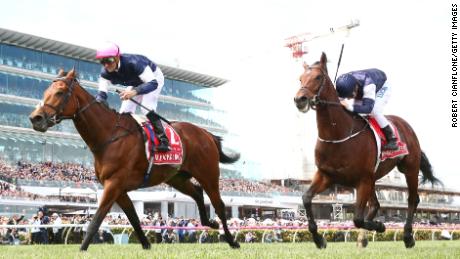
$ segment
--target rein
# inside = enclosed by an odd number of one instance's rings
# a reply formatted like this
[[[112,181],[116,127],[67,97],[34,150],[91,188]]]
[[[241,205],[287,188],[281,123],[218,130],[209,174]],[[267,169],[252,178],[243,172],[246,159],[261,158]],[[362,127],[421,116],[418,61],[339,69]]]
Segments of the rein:
[[[320,70],[322,74],[322,79],[320,87],[317,94],[310,98],[307,97],[307,105],[316,111],[318,105],[325,105],[326,107],[329,105],[342,106],[340,102],[333,101],[329,101],[321,98],[320,96],[325,84],[326,80],[327,73],[323,69],[319,67],[310,67],[309,69],[315,68]],[[367,120],[365,125],[358,131],[353,133],[354,126],[353,122],[355,117],[353,116],[352,124],[350,130],[349,135],[341,139],[337,139],[333,140],[323,139],[318,135],[318,140],[322,142],[329,143],[341,143],[346,141],[357,136],[364,131],[365,131],[369,124]],[[310,91],[305,85],[300,88],[305,90]],[[334,126],[337,124],[333,121],[330,125]],[[329,109],[328,110],[329,113]]]
[[[134,132],[136,131],[132,129],[130,129],[120,125],[120,119],[122,114],[118,114],[116,123],[112,131],[112,137],[101,144],[93,148],[90,148],[90,150],[94,153],[103,149],[109,145],[110,144],[120,139],[129,135]],[[117,128],[120,128],[125,130],[124,133],[121,134],[116,136],[114,135],[115,133]]]

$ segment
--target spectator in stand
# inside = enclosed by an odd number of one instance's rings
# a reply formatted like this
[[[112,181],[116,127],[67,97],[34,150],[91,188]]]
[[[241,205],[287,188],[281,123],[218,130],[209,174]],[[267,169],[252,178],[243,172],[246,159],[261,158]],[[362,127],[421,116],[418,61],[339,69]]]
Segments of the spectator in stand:
[[[155,237],[156,243],[161,243],[162,241],[162,229],[158,228],[159,229],[155,229]],[[153,225],[157,227],[160,227],[165,225],[163,221],[161,216],[158,216],[154,221]]]
[[[179,242],[181,243],[185,242],[185,230],[181,228],[181,229],[178,230],[178,234],[177,232]],[[187,222],[181,217],[181,218],[178,224],[178,227],[185,227],[187,226]]]
[[[248,243],[253,243],[255,240],[254,234],[250,231],[248,231],[245,236],[245,242]]]
[[[6,232],[6,238],[9,244],[14,245],[12,244],[18,243],[19,239],[18,230],[17,228],[8,228]],[[24,219],[24,215],[22,215],[19,217],[18,215],[14,215],[7,223],[9,225],[17,225]]]
[[[53,227],[52,230],[53,236],[52,243],[55,244],[61,244],[62,242],[62,237],[63,227]],[[57,226],[62,225],[62,220],[60,216],[56,213],[53,213],[52,216],[52,224]]]
[[[37,214],[34,214],[30,220],[31,224],[32,225],[37,226],[32,228],[31,229],[31,243],[34,244],[41,244],[41,232],[39,227],[41,222]]]
[[[187,231],[188,237],[188,241],[191,243],[195,243],[197,242],[196,231],[197,230],[192,229],[188,229]],[[187,227],[192,228],[196,227],[197,225],[194,219],[190,219],[187,225]]]
[[[44,215],[44,211],[41,207],[37,213],[38,214],[38,218],[40,221],[40,225],[48,225],[50,222],[50,220],[48,216]],[[48,229],[46,228],[40,228],[40,237],[41,243],[46,244],[50,243],[49,242],[48,233]]]

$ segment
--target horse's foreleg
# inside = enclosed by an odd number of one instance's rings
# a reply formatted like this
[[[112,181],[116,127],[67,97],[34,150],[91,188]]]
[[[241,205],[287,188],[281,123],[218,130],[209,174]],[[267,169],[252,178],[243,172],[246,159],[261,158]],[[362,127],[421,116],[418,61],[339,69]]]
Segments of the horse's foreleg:
[[[113,182],[106,181],[105,184],[103,193],[99,207],[96,212],[88,227],[86,236],[85,236],[82,244],[79,251],[87,251],[88,247],[94,236],[98,230],[103,220],[112,206],[116,199],[120,196],[121,192],[120,184]]]
[[[312,207],[312,200],[314,196],[318,193],[320,193],[328,188],[330,184],[327,178],[320,173],[321,172],[316,172],[311,185],[304,195],[302,197],[304,206],[306,211],[308,222],[308,228],[312,235],[314,241],[318,249],[326,248],[326,242],[323,237],[319,235],[316,223],[313,216]]]
[[[383,223],[377,222],[370,220],[364,220],[364,212],[368,201],[370,201],[370,205],[371,207],[369,213],[368,217],[366,219],[375,217],[375,213],[377,212],[378,203],[375,192],[375,186],[374,182],[371,178],[370,180],[364,180],[358,185],[357,190],[357,194],[355,208],[354,223],[357,228],[363,228],[367,230],[371,230],[371,231],[375,230],[378,232],[385,232],[385,227]]]
[[[412,228],[413,218],[418,205],[420,201],[418,193],[418,170],[416,174],[406,174],[406,181],[408,188],[409,197],[408,198],[408,212],[406,222],[404,228],[404,234],[403,238],[406,248],[411,248],[415,246],[415,241],[413,237]]]
[[[368,202],[368,208],[369,210],[367,215],[366,218],[367,221],[372,221],[375,217],[380,207],[380,204],[377,198],[375,191],[374,191],[371,196]]]
[[[140,223],[139,218],[136,212],[133,204],[130,198],[127,193],[122,193],[118,199],[116,201],[117,203],[122,209],[127,216],[137,235],[140,242],[141,242],[143,249],[150,249],[151,247],[150,243],[146,237],[141,227]]]
[[[368,208],[369,210],[365,220],[368,222],[372,222],[376,215],[380,207],[377,197],[375,192],[373,192],[368,202]],[[357,241],[359,247],[365,247],[368,245],[367,230],[362,229],[359,233]],[[374,222],[376,223],[379,230],[376,231],[381,232],[383,232],[385,228],[386,227],[382,224],[384,223]]]

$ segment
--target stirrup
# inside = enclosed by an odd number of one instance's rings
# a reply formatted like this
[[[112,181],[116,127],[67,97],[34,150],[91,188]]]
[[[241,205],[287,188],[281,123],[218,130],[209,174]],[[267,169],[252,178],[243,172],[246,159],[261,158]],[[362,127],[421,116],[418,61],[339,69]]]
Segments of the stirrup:
[[[393,151],[398,149],[398,145],[397,145],[396,141],[392,142],[387,142],[382,148],[382,150],[386,150]]]
[[[154,147],[155,151],[160,152],[166,152],[171,151],[171,149],[169,145],[164,143],[160,141],[160,144],[159,145]]]

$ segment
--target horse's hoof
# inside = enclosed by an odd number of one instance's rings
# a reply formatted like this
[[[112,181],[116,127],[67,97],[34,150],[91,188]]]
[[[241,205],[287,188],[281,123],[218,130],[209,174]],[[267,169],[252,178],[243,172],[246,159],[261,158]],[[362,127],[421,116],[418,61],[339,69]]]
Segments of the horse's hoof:
[[[404,236],[403,241],[404,239],[405,247],[407,248],[411,248],[415,246],[415,241],[412,235],[410,233],[408,236]]]
[[[385,232],[386,228],[384,224],[380,222],[377,222],[377,226],[376,230],[378,233],[382,233]]]
[[[359,240],[357,244],[359,248],[366,248],[368,245],[368,239],[366,238]]]
[[[230,244],[231,248],[235,249],[239,249],[240,248],[240,244],[238,242],[234,242]]]
[[[217,221],[213,220],[209,220],[209,224],[208,226],[213,229],[219,229],[219,223]]]
[[[327,243],[325,239],[322,237],[318,237],[320,238],[314,239],[314,241],[318,249],[325,249],[327,247]]]
[[[150,250],[151,248],[151,244],[149,243],[142,245],[142,248],[145,250]]]

